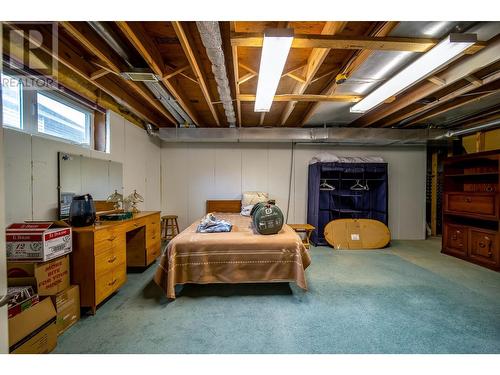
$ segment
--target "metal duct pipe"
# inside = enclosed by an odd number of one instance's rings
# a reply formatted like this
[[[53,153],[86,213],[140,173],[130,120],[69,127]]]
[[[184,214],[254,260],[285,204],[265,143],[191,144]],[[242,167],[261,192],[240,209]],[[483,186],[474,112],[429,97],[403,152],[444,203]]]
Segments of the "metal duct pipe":
[[[483,130],[483,131],[492,128],[500,127],[500,119],[498,119],[486,123],[469,128],[459,130],[455,131],[449,131],[444,134],[437,137],[435,138],[437,139],[441,139],[446,137],[448,138],[467,134],[472,133]]]
[[[193,122],[189,115],[180,107],[176,101],[164,87],[158,82],[146,81],[143,82],[146,86],[153,94],[172,115],[179,124],[186,124],[191,126]],[[103,22],[94,21],[90,21],[89,24],[101,38],[105,40],[108,44],[125,62],[130,69],[136,69],[131,62],[132,59],[119,39],[111,28]]]
[[[201,37],[202,42],[205,48],[210,61],[212,64],[212,69],[217,85],[217,89],[230,127],[236,127],[236,117],[231,96],[231,93],[225,63],[224,53],[222,47],[222,39],[218,22],[216,21],[197,21],[196,24]]]
[[[378,146],[401,145],[424,145],[430,140],[436,140],[440,136],[444,136],[445,131],[436,129],[401,129],[379,128],[291,128],[269,128],[255,127],[253,128],[234,128],[230,129],[214,128],[181,129],[163,128],[159,129],[159,136],[165,142],[295,142],[303,144],[326,144],[349,145],[373,145]]]

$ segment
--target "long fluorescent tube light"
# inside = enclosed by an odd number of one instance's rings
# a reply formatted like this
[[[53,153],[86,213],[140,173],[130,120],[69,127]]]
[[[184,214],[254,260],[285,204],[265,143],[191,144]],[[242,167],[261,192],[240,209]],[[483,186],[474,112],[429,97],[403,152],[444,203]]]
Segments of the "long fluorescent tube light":
[[[477,36],[474,34],[464,34],[452,33],[426,53],[393,77],[369,94],[363,99],[350,108],[350,112],[357,113],[364,113],[382,103],[389,98],[399,93],[410,86],[433,73],[435,71],[461,54],[465,50],[477,41]]]
[[[268,112],[272,104],[291,46],[293,39],[293,29],[269,29],[264,32],[264,36],[258,80],[254,112]]]

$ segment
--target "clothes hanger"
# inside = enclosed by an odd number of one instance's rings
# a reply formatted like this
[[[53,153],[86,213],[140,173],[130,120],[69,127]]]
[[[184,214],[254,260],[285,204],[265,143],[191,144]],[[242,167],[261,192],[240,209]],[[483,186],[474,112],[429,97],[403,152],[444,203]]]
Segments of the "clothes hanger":
[[[368,180],[365,180],[365,183],[364,190],[366,190],[366,191],[370,190],[368,184]]]
[[[356,180],[356,182],[352,187],[351,185],[350,190],[358,191],[365,190],[366,190],[366,187],[360,183],[360,180]]]
[[[326,180],[322,180],[324,181],[320,184],[320,190],[327,191],[331,191],[335,190],[335,187],[327,183]]]

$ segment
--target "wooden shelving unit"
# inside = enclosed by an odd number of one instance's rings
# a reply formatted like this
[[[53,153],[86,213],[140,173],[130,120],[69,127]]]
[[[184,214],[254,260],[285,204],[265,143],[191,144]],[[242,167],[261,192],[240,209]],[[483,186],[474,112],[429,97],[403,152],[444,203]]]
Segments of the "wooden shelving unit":
[[[495,270],[500,272],[500,237],[499,233],[500,205],[500,173],[500,150],[496,150],[448,158],[444,161],[443,220],[442,252]]]

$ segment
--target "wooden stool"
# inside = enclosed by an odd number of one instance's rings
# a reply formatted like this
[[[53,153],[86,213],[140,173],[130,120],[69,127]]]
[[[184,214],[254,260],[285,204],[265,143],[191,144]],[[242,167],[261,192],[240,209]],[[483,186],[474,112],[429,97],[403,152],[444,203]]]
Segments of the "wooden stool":
[[[312,233],[316,228],[313,226],[309,224],[287,224],[298,233],[305,233],[305,237],[302,240],[303,243],[307,250],[308,249],[310,248],[310,237]]]
[[[177,220],[178,216],[176,215],[165,215],[161,217],[161,234],[162,240],[170,241],[172,239],[177,235],[179,234],[179,229]]]

